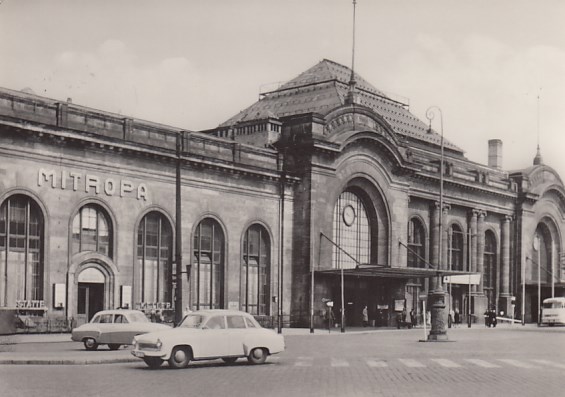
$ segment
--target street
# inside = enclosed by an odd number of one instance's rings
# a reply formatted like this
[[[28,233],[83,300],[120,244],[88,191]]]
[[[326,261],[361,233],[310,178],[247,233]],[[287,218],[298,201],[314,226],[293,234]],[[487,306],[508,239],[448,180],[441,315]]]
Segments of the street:
[[[173,370],[164,365],[158,370],[149,370],[142,361],[114,364],[80,365],[0,365],[0,380],[3,390],[10,390],[9,396],[157,396],[161,395],[222,396],[473,396],[481,395],[502,396],[564,396],[565,389],[565,328],[501,327],[493,329],[476,326],[449,330],[450,342],[424,343],[418,341],[424,337],[423,330],[382,330],[364,333],[346,333],[317,331],[314,335],[286,335],[286,352],[270,357],[265,365],[253,366],[241,359],[232,365],[225,365],[221,361],[193,362],[187,369]],[[39,350],[56,348],[62,351],[80,349],[79,344],[65,343],[37,346]],[[100,350],[94,354],[112,353]]]

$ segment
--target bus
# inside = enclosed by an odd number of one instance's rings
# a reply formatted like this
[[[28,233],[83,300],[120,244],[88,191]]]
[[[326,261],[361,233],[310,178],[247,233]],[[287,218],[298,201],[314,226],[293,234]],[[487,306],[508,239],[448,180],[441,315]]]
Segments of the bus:
[[[556,324],[565,324],[565,297],[557,297],[551,298],[544,299],[542,309],[542,319],[541,324],[552,326]]]

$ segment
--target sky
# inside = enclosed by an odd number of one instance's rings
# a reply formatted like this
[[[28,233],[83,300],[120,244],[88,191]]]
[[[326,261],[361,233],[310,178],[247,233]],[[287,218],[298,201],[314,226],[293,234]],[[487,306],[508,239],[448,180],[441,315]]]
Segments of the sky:
[[[30,89],[36,94],[58,100],[72,99],[73,103],[194,131],[213,128],[258,100],[259,94],[295,77],[325,58],[351,67],[353,34],[352,0],[0,0],[0,86],[16,90]],[[426,111],[431,105],[441,108],[444,137],[462,148],[469,160],[483,164],[488,162],[488,139],[503,140],[503,168],[508,171],[530,167],[539,141],[544,163],[554,168],[565,181],[565,51],[565,0],[501,0],[356,0],[355,71],[377,89],[408,102],[412,113],[427,123]],[[438,115],[433,121],[434,130],[441,131],[440,121]]]

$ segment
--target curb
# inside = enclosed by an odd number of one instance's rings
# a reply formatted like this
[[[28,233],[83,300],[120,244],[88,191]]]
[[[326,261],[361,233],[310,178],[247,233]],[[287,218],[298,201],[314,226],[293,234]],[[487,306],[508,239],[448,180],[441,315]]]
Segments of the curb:
[[[0,359],[0,365],[80,365],[103,364],[123,363],[134,362],[139,361],[139,359],[133,358],[98,359],[39,359],[35,358],[29,359]]]

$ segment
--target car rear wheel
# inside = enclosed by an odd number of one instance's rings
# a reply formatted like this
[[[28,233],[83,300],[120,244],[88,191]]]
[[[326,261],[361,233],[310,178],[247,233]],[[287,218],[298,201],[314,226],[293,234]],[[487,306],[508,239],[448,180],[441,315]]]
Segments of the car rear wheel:
[[[109,349],[112,350],[117,350],[119,349],[121,345],[119,344],[108,344]]]
[[[85,338],[83,342],[86,350],[91,351],[97,350],[98,346],[98,344],[94,338]]]
[[[268,354],[267,350],[263,348],[256,348],[252,350],[248,356],[248,361],[253,364],[261,364],[265,362]]]
[[[176,369],[183,368],[187,367],[190,361],[191,357],[190,350],[186,347],[175,347],[172,352],[170,357],[168,361],[170,366]]]
[[[151,368],[151,369],[155,369],[160,367],[163,361],[163,360],[157,357],[144,357],[143,359],[147,366]]]
[[[227,364],[232,364],[236,362],[237,358],[238,357],[225,357],[221,359]]]

